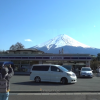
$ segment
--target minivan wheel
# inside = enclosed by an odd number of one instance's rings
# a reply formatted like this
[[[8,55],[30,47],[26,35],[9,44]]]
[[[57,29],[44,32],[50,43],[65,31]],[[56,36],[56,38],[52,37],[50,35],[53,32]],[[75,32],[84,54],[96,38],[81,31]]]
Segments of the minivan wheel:
[[[39,76],[36,76],[35,78],[35,82],[39,83],[41,80]]]
[[[67,84],[68,82],[69,81],[65,78],[62,78],[61,81],[62,84]]]

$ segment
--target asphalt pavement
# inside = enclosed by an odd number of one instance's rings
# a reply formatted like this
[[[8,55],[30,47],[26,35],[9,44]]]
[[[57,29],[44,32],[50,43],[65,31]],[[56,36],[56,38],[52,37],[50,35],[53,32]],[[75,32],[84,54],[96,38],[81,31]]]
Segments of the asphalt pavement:
[[[20,94],[15,95],[17,94],[10,94],[9,99],[10,100],[100,100],[100,94],[85,94],[87,93],[81,94],[70,94],[66,93],[68,94],[64,93],[60,93],[56,94],[52,93],[48,94],[48,93],[41,94],[37,93],[31,94],[30,93],[28,94],[18,93]]]
[[[11,89],[10,93],[9,100],[34,100],[32,99],[37,100],[52,100],[50,99],[55,100],[100,100],[100,77],[93,76],[95,77],[91,78],[78,78],[77,83],[73,84],[61,85],[63,84],[57,83],[52,83],[48,82],[36,83],[30,80],[30,78],[28,74],[26,75],[22,74],[24,75],[15,75],[11,78],[10,83],[10,89]]]
[[[11,78],[10,83],[11,84],[10,87],[11,91],[9,92],[13,93],[16,92],[16,93],[20,92],[21,94],[21,92],[28,93],[26,92],[31,93],[35,93],[44,92],[42,93],[46,92],[44,93],[51,92],[55,92],[53,93],[58,92],[58,93],[61,92],[80,92],[84,91],[87,92],[85,91],[90,92],[95,92],[93,91],[98,92],[100,91],[100,77],[93,76],[95,77],[91,78],[79,78],[77,79],[77,83],[73,84],[69,84],[63,85],[59,83],[47,82],[36,83],[30,80],[30,76],[28,75],[15,75]]]

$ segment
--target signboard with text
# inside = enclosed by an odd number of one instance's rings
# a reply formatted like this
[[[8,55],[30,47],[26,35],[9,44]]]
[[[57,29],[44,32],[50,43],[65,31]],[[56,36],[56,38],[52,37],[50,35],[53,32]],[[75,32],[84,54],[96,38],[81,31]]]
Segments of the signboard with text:
[[[52,56],[51,58],[50,56],[50,59],[54,59],[59,60],[63,59],[63,57],[56,56]]]

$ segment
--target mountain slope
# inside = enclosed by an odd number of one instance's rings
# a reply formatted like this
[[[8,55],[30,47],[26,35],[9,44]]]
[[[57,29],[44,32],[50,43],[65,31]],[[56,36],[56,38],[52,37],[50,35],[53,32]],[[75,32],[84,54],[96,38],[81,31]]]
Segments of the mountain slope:
[[[86,48],[89,48],[91,46],[88,46],[79,42],[72,38],[67,35],[63,34],[62,35],[58,35],[58,36],[50,40],[39,45],[33,46],[36,48],[40,48],[45,46],[45,48],[46,46],[48,50],[54,45],[55,45],[55,49],[56,48],[68,45],[69,46],[73,46],[78,47],[78,46]]]
[[[52,39],[50,39],[50,40],[39,45],[34,46],[29,49],[35,48],[39,50],[43,51],[47,53],[59,53],[59,49],[60,51],[63,47],[64,53],[81,53],[85,54],[83,53],[87,54],[85,53],[96,55],[98,55],[96,54],[100,52],[100,49],[93,48],[84,44],[79,42],[65,34],[61,34],[63,35],[58,35],[58,36]]]

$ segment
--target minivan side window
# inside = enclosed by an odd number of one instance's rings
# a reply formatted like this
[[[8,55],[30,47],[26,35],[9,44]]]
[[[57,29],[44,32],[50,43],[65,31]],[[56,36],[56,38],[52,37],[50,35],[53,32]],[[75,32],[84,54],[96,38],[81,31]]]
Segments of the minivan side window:
[[[32,70],[35,71],[48,71],[49,70],[49,66],[33,66]]]
[[[56,71],[56,72],[60,71],[60,69],[54,66],[51,66],[51,71]]]

